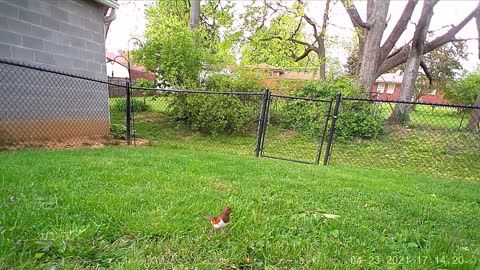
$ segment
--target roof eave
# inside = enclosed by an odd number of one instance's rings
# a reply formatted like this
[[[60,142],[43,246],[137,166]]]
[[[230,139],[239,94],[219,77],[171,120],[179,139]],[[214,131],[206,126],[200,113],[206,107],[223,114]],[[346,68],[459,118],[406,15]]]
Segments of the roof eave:
[[[113,0],[92,0],[104,6],[111,8],[118,9],[119,7],[119,6],[118,2],[117,2]]]

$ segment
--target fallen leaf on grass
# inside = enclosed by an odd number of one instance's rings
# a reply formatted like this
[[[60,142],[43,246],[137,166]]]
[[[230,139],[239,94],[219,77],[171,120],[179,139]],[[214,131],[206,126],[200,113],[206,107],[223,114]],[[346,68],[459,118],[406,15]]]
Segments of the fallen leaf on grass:
[[[340,217],[339,215],[329,214],[322,214],[322,216],[323,216],[330,219],[336,219]]]

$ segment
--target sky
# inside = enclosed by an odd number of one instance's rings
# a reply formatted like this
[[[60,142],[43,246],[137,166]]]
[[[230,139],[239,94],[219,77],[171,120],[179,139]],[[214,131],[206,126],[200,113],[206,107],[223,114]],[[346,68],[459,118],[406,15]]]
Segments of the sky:
[[[146,6],[156,1],[150,0],[119,0],[120,7],[117,11],[117,17],[112,23],[106,41],[106,46],[108,51],[115,52],[120,49],[127,50],[127,42],[132,37],[137,37],[142,39],[145,28],[145,18],[144,13]],[[478,2],[473,0],[441,0],[434,9],[434,13],[429,30],[440,30],[429,36],[442,34],[449,29],[448,26],[452,24],[456,24],[460,21],[474,9]],[[339,40],[348,42],[355,35],[350,20],[340,2],[332,6],[330,17],[330,24],[327,29],[327,34],[335,34]],[[390,6],[389,12],[390,20],[387,28],[387,32],[391,31],[401,14],[406,3],[406,0],[392,0]],[[472,40],[467,42],[469,52],[471,53],[468,61],[461,62],[465,69],[472,70],[480,63],[478,55],[478,44],[477,40]],[[421,11],[422,2],[418,2],[414,15],[413,15],[409,26],[397,45],[400,46],[408,42],[413,36],[414,26],[413,22],[417,21]],[[316,18],[320,21],[326,1],[316,0],[314,1],[309,1],[309,7],[306,14],[311,17]],[[459,38],[477,38],[477,31],[474,18],[467,25],[456,37]],[[327,49],[327,56],[337,58],[342,64],[346,62],[346,53],[344,49],[334,45]],[[353,1],[363,19],[365,11],[366,1]],[[233,0],[236,4],[237,14],[243,13],[243,5],[248,4],[249,0]],[[132,47],[135,46],[135,42],[132,41],[128,44]]]

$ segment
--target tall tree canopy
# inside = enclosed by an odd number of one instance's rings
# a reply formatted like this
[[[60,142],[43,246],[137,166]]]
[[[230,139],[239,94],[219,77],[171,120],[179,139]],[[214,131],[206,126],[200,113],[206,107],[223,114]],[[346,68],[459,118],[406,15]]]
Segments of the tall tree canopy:
[[[308,3],[300,0],[298,0],[292,3],[279,1],[273,2],[264,1],[260,2],[254,1],[246,7],[246,11],[243,15],[244,21],[244,29],[251,34],[242,49],[242,62],[246,64],[265,62],[272,65],[292,67],[305,67],[309,66],[318,68],[320,78],[325,79],[325,49],[326,29],[329,18],[330,0],[325,1],[325,8],[323,16],[319,20],[323,23],[319,24],[316,19],[308,16],[305,11]]]
[[[468,56],[466,43],[460,41],[446,44],[428,53],[423,56],[423,62],[429,69],[420,69],[418,77],[415,85],[414,94],[414,101],[418,100],[419,97],[427,94],[434,90],[443,93],[450,88],[463,69],[460,60],[467,60]]]
[[[409,43],[395,49],[395,47],[411,20],[414,11],[417,5],[418,0],[408,0],[400,17],[390,33],[386,36],[386,27],[389,22],[388,19],[390,0],[367,0],[366,11],[366,20],[363,20],[354,3],[352,0],[341,0],[344,7],[347,12],[356,31],[359,45],[358,56],[357,74],[358,76],[357,85],[366,96],[378,76],[399,65],[404,63],[417,52],[422,51],[421,55],[428,53],[441,46],[450,42],[457,41],[455,36],[476,14],[479,9],[479,7],[469,13],[466,17],[457,19],[456,24],[451,26],[447,32],[440,36],[435,37],[431,40],[423,39],[423,32],[428,30],[429,21],[433,15],[432,9],[438,1],[424,1],[422,14],[416,24],[416,29],[414,35]]]
[[[234,35],[229,35],[229,31],[221,31],[233,27],[232,5],[230,1],[210,0],[204,2],[198,8],[199,1],[193,1],[193,7],[188,0],[170,1],[158,0],[155,4],[150,5],[146,12],[147,25],[145,35],[145,44],[133,54],[134,60],[144,65],[149,70],[158,74],[159,79],[178,86],[185,86],[197,83],[201,70],[207,66],[222,66],[233,63],[235,59],[230,50],[233,43]]]

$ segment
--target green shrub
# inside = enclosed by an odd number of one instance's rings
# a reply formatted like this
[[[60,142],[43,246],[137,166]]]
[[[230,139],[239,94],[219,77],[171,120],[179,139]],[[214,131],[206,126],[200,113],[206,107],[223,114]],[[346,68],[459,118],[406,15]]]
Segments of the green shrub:
[[[115,99],[111,99],[110,102],[110,110],[112,111],[125,112],[126,110],[126,99],[124,98],[117,98]],[[132,100],[133,110],[135,112],[143,112],[148,110],[149,109],[149,105],[142,100],[137,98],[133,98]]]
[[[284,104],[280,107],[279,111],[273,114],[273,124],[277,124],[281,128],[294,130],[310,136],[318,137],[322,135],[325,118],[325,112],[327,103],[322,103],[299,100],[286,100]]]
[[[296,96],[316,98],[323,99],[329,99],[335,96],[338,92],[342,92],[342,96],[354,96],[356,93],[356,89],[354,85],[354,80],[349,77],[341,76],[343,77],[329,78],[325,80],[312,80],[307,82],[304,87],[299,90],[295,93]]]
[[[361,138],[366,139],[376,139],[383,131],[381,120],[373,116],[372,109],[372,105],[358,102],[359,103],[343,104],[336,126],[336,137],[342,140],[348,140]]]
[[[147,80],[143,78],[141,78],[137,80],[134,86],[134,87],[147,88],[155,88],[156,86],[155,82],[152,82]]]
[[[307,135],[317,137],[321,136],[324,128],[325,116],[326,107],[329,103],[319,102],[312,102],[300,100],[287,100],[280,108],[279,110],[272,115],[275,124],[277,124],[282,128],[295,130]],[[352,95],[355,91],[353,79],[346,77],[338,77],[325,80],[313,80],[309,81],[299,90],[295,94],[296,96],[305,97],[316,98],[325,100],[329,100],[335,97],[338,92],[342,92],[342,94]]]
[[[116,139],[125,139],[126,131],[126,126],[122,124],[111,124],[110,129],[110,134]]]
[[[204,94],[177,94],[173,96],[169,105],[173,119],[184,122],[194,130],[205,133],[218,134],[225,133],[244,132],[250,129],[254,121],[258,114],[258,110],[260,103],[260,98],[253,96],[225,95]],[[256,82],[242,79],[242,76],[212,75],[205,80],[205,87],[207,91],[219,91],[230,92],[234,91],[243,92],[261,91],[262,89]]]

